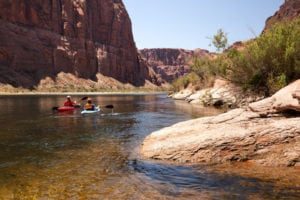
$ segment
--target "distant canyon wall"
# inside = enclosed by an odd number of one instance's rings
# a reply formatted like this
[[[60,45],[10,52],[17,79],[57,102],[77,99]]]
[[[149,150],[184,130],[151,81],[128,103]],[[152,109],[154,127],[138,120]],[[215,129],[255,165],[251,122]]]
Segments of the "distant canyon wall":
[[[170,83],[174,80],[190,72],[190,67],[192,63],[192,59],[195,57],[201,57],[210,55],[209,51],[201,49],[191,50],[180,49],[162,48],[157,48],[153,49],[143,49],[139,51],[142,58],[146,61],[147,65],[155,71],[155,73],[159,75],[162,80]]]
[[[46,77],[54,77],[60,72],[72,73],[81,78],[92,79],[96,79],[96,74],[100,73],[106,76],[112,77],[124,83],[130,83],[137,86],[143,85],[146,79],[151,79],[148,67],[141,59],[137,51],[134,41],[132,32],[130,19],[123,3],[121,0],[15,0],[13,1],[0,1],[0,82],[11,84],[15,86],[31,87],[39,83],[40,80]]]

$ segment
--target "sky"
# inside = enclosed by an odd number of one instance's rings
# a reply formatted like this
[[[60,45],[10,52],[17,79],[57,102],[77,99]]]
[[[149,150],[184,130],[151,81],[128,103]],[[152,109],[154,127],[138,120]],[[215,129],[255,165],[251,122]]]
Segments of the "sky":
[[[254,37],[260,34],[265,24],[266,19],[274,14],[279,8],[283,4],[284,0],[123,0],[129,14],[132,22],[134,38],[138,49],[147,48],[177,48],[192,49],[201,48],[211,50],[215,49],[210,45],[211,41],[210,39],[221,27],[228,35],[229,45],[236,41],[243,41]]]

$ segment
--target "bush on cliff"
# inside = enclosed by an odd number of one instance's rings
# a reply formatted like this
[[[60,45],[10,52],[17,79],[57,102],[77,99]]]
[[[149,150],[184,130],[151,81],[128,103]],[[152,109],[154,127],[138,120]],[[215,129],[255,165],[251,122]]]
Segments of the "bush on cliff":
[[[208,76],[221,76],[243,86],[243,87],[257,90],[264,91],[266,95],[272,94],[294,80],[300,78],[300,18],[291,21],[287,21],[276,24],[254,40],[247,43],[243,49],[238,50],[233,48],[227,51],[213,59],[206,58],[202,59],[195,59],[191,70],[203,79]]]

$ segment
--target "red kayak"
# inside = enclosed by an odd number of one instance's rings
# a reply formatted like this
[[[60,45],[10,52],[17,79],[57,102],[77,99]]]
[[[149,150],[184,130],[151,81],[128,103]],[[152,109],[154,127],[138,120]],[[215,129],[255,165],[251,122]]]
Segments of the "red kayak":
[[[73,111],[76,109],[80,108],[81,107],[78,103],[78,105],[72,106],[68,106],[54,107],[51,109],[54,111],[62,112]]]
[[[62,112],[73,111],[75,110],[75,107],[65,106],[61,106],[63,107],[59,107],[57,110],[58,112]]]

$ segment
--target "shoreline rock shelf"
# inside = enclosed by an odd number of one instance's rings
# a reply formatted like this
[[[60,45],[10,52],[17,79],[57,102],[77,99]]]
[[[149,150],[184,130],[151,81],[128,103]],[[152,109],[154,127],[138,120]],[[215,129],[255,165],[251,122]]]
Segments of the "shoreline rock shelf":
[[[300,79],[279,91],[271,97],[255,103],[251,104],[246,108],[235,109],[223,114],[212,117],[206,117],[182,122],[155,132],[148,136],[145,140],[142,146],[141,152],[143,156],[154,159],[168,160],[180,162],[185,162],[209,164],[218,164],[230,162],[248,162],[265,166],[300,166],[300,119],[297,112],[300,107],[298,99],[300,84]]]
[[[216,79],[213,86],[209,88],[205,88],[200,90],[194,91],[192,87],[182,90],[171,95],[174,100],[184,100],[192,104],[196,104],[204,106],[215,106],[217,107],[222,106],[226,106],[232,108],[241,107],[258,100],[262,99],[263,97],[256,95],[251,92],[244,92],[242,88],[237,86],[233,84],[228,81],[221,79]]]

